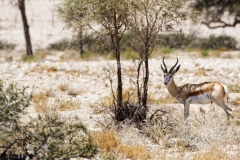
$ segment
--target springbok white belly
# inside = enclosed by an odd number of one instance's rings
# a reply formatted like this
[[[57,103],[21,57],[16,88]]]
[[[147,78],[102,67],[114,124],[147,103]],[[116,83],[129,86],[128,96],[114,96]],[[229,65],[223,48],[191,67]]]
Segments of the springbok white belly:
[[[198,104],[207,104],[212,102],[212,100],[211,100],[209,95],[206,91],[204,94],[197,96],[192,96],[187,99],[187,101],[191,104],[195,104],[193,103]]]
[[[193,104],[207,104],[212,102],[212,101],[208,93],[206,91],[204,94],[197,96],[193,96],[189,97],[186,101],[188,102],[186,103]],[[182,99],[180,98],[178,98],[176,99],[180,102],[179,103],[183,104],[184,103]]]

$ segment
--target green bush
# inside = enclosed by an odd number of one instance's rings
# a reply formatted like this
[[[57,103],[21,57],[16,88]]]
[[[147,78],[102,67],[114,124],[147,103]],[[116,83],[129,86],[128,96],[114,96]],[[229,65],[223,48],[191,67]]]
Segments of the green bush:
[[[19,88],[16,84],[11,84],[5,88],[2,81],[0,81],[0,103],[1,107],[0,118],[0,159],[19,159],[20,155],[24,159],[28,158],[33,159],[69,159],[73,157],[81,157],[90,158],[94,156],[97,152],[97,146],[93,142],[92,138],[85,127],[81,122],[68,122],[63,120],[56,114],[52,114],[48,111],[40,115],[34,119],[27,116],[24,111],[30,105],[31,95],[26,93],[26,88]],[[26,120],[28,119],[29,123]]]
[[[160,38],[161,45],[163,48],[167,48],[182,49],[186,48],[191,42],[192,40],[193,39],[188,36],[186,36],[182,34],[167,34],[163,35],[160,35],[159,40]]]
[[[212,35],[207,38],[200,38],[196,39],[191,43],[190,43],[189,47],[192,48],[200,48],[205,50],[214,49],[219,50],[223,49],[232,50],[236,50],[237,48],[237,42],[233,37],[227,36],[218,36]]]
[[[64,39],[62,40],[61,40],[57,42],[53,43],[49,45],[48,49],[60,51],[63,51],[71,47],[75,48],[77,46],[73,45],[75,46],[70,46],[74,44],[71,43],[71,41]]]
[[[187,36],[182,34],[166,34],[164,35],[160,35],[160,38],[161,46],[164,48],[178,49],[195,48],[200,48],[204,50],[236,50],[237,48],[237,41],[233,37],[222,35],[218,36],[212,35],[206,38],[200,38],[191,36]]]

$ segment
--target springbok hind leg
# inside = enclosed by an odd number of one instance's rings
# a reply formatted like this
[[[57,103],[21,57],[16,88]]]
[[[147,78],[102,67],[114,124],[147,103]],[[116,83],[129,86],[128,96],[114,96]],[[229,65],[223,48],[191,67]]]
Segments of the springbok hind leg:
[[[227,115],[228,119],[231,117],[232,117],[232,109],[227,106],[224,101],[221,103],[217,103],[217,105],[223,109]]]

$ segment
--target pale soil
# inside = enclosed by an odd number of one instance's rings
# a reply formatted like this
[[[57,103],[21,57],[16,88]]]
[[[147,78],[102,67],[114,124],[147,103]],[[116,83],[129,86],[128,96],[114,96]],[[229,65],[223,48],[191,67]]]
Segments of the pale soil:
[[[20,59],[25,54],[23,50],[25,43],[23,35],[22,23],[20,17],[19,10],[13,6],[7,5],[8,1],[2,0],[0,3],[0,40],[17,44],[16,50],[12,51],[0,51],[0,79],[4,79],[4,83],[16,83],[20,86],[29,86],[28,91],[36,95],[40,93],[50,93],[49,105],[56,106],[56,101],[73,102],[78,103],[77,108],[66,111],[59,111],[64,116],[71,117],[75,116],[79,117],[88,128],[91,131],[103,129],[98,122],[105,123],[106,114],[101,111],[101,102],[107,96],[111,94],[109,78],[107,70],[110,68],[115,68],[115,60],[105,60],[101,58],[97,58],[88,61],[71,59],[62,61],[62,57],[70,55],[71,51],[61,52],[51,52],[40,61],[32,62],[24,62]],[[180,71],[175,76],[175,82],[179,85],[187,83],[199,83],[207,81],[219,81],[229,86],[231,85],[240,84],[240,66],[239,51],[226,52],[222,53],[220,57],[201,57],[198,52],[186,52],[178,51],[174,54],[166,55],[166,63],[169,69],[175,62],[177,56],[181,65]],[[27,12],[29,19],[31,37],[34,50],[42,48],[46,48],[49,44],[65,38],[71,38],[72,34],[70,30],[64,29],[64,24],[56,17],[56,7],[54,7],[62,1],[35,0],[37,1],[27,1]],[[169,159],[184,159],[189,158],[189,152],[179,152],[177,148],[166,149],[163,145],[154,143],[149,139],[138,133],[137,129],[130,128],[122,131],[118,135],[125,144],[136,144],[144,145],[153,152],[157,154],[154,159],[158,159],[161,154],[166,154]],[[163,84],[163,76],[160,67],[162,55],[160,54],[150,61],[150,77],[148,90],[156,99],[160,99],[168,95],[167,89]],[[192,105],[190,118],[194,118],[194,114],[200,114],[199,107],[201,107],[207,112],[211,114],[215,112],[219,113],[213,123],[226,119],[225,113],[219,108],[214,105],[208,105]],[[127,61],[122,61],[124,72],[124,89],[130,88],[129,77],[125,71],[131,75],[131,70],[136,68],[131,60]],[[164,104],[149,104],[149,114],[153,112],[155,109],[173,106],[177,109],[180,118],[183,116],[183,108],[181,104]],[[238,143],[235,145],[226,140],[222,148],[231,155],[239,155]],[[228,106],[235,110],[239,110],[239,106],[235,106],[231,102],[235,99],[240,97],[240,93],[230,93]],[[33,103],[28,111],[30,116],[36,117],[37,113]],[[217,33],[225,32],[223,33],[238,36],[237,31],[221,30]],[[207,143],[206,147],[198,151],[200,153],[206,152],[212,145]],[[66,85],[69,89],[65,91],[61,90],[61,85]],[[68,90],[78,93],[76,96],[69,95]],[[114,90],[116,87],[116,78],[114,75]],[[204,34],[209,34],[209,30],[204,29]],[[52,68],[57,70],[50,70]]]

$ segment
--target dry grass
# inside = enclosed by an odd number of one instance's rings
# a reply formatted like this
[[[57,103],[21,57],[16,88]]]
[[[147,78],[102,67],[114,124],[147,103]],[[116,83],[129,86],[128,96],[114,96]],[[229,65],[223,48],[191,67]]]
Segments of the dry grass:
[[[68,70],[64,72],[67,74],[71,75],[75,75],[79,72],[76,70]]]
[[[235,93],[240,93],[240,84],[230,84],[232,85],[228,85],[228,88],[230,92]]]
[[[150,155],[150,151],[146,149],[146,147],[138,145],[139,146],[134,146],[120,145],[118,149],[118,152],[122,154],[125,154],[127,158],[134,159],[134,158],[143,159],[141,160],[149,159],[151,154]]]
[[[143,146],[139,145],[135,146],[129,145],[123,145],[120,139],[116,137],[116,135],[115,131],[107,131],[105,130],[101,132],[98,132],[94,134],[99,147],[103,156],[109,155],[115,153],[122,154],[126,156],[126,158],[135,159],[146,159],[150,158],[150,151]]]
[[[48,98],[47,97],[46,93],[42,92],[38,93],[40,94],[33,95],[32,100],[34,103],[39,103],[40,101],[44,101]]]
[[[82,94],[84,92],[81,88],[80,86],[76,85],[68,85],[67,90],[66,91],[68,95],[72,96],[76,96]]]
[[[58,70],[56,67],[52,66],[45,66],[37,65],[29,71],[33,72],[37,72],[41,73],[45,71],[50,72],[57,72]]]
[[[193,160],[230,160],[235,158],[230,156],[232,155],[230,155],[224,151],[224,149],[222,145],[220,143],[220,146],[216,145],[217,146],[212,146],[209,150],[203,153],[199,152],[201,153],[197,153],[193,156]]]
[[[198,68],[198,69],[195,73],[196,76],[208,76],[205,69],[202,67],[203,68]]]
[[[65,92],[69,95],[72,96],[76,96],[81,94],[84,93],[83,88],[82,90],[81,86],[76,85],[68,83],[60,83],[62,84],[58,85],[58,87],[60,90],[61,91]]]
[[[80,103],[71,101],[64,101],[60,103],[58,107],[60,109],[58,110],[64,111],[75,110],[80,108]]]
[[[148,96],[148,102],[152,104],[176,104],[179,102],[169,94],[167,93],[168,94],[161,96],[163,97],[156,97],[154,93],[149,93]]]
[[[42,92],[38,93],[40,94],[33,95],[32,101],[34,105],[36,112],[41,113],[39,112],[44,112],[53,107],[57,109],[57,110],[64,111],[75,110],[80,108],[80,103],[75,101],[63,101],[54,97],[52,97],[52,95],[47,92],[46,93]]]
[[[69,85],[68,83],[60,83],[62,84],[58,85],[58,87],[60,90],[61,91],[66,91]]]
[[[34,103],[34,107],[37,113],[38,111],[38,113],[41,112],[45,111],[48,101],[48,96],[45,94],[47,93],[41,92],[39,94],[33,95],[32,102]]]

